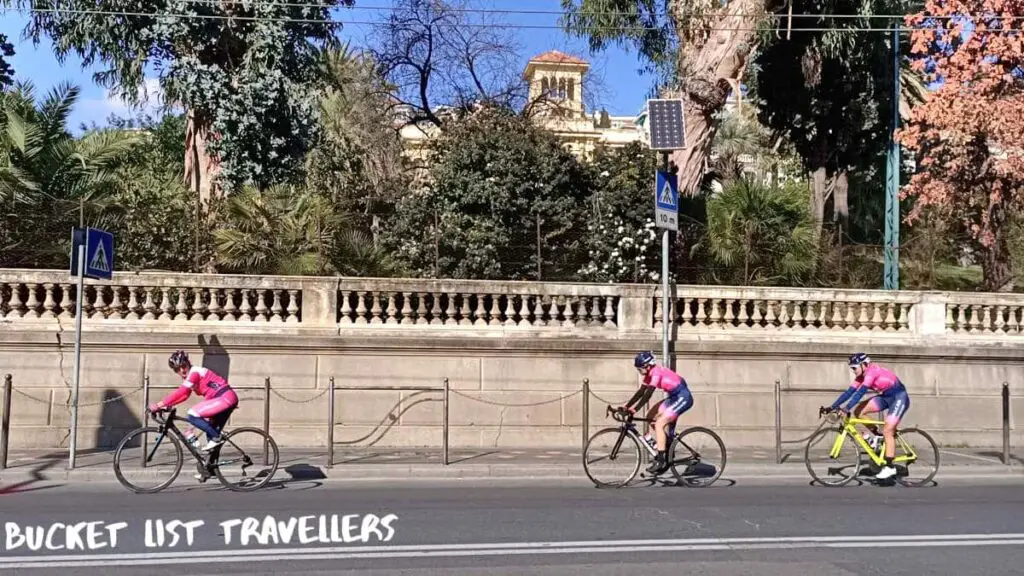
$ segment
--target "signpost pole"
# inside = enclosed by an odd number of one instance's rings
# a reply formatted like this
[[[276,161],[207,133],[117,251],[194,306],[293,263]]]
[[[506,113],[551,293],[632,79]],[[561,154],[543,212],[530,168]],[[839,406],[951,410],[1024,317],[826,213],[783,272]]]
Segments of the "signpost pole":
[[[662,302],[663,312],[662,319],[663,323],[662,338],[662,357],[663,365],[667,367],[671,366],[669,355],[670,321],[669,290],[669,228],[664,228],[662,235],[662,268],[661,272],[662,280]],[[662,153],[662,168],[666,173],[668,170],[668,153]]]
[[[72,247],[70,273],[77,276],[77,286],[75,320],[75,348],[73,372],[73,385],[68,470],[74,470],[76,461],[78,423],[81,359],[82,324],[84,317],[84,300],[85,277],[108,280],[112,279],[114,264],[114,236],[106,231],[97,229],[80,227],[72,229]]]
[[[80,366],[84,294],[84,286],[86,255],[86,242],[82,242],[77,247],[77,274],[78,278],[76,298],[75,319],[75,344],[72,407],[70,440],[69,463],[68,467],[71,471],[75,468],[77,437],[78,407],[80,376]]]
[[[669,171],[669,152],[685,148],[685,119],[683,111],[683,101],[679,99],[652,99],[647,102],[651,149],[661,153],[661,166],[655,173],[654,217],[656,227],[662,230],[661,278],[662,294],[662,364],[667,367],[674,367],[674,363],[670,357],[671,319],[669,276],[670,232],[678,232],[679,193],[676,176]]]

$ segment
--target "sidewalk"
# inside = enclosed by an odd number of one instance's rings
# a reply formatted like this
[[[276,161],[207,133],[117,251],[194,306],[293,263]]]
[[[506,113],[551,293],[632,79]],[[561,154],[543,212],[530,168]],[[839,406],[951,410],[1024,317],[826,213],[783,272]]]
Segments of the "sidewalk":
[[[335,450],[334,467],[328,467],[326,449],[295,448],[281,447],[279,467],[275,479],[328,480],[417,479],[424,480],[454,478],[586,478],[579,449],[548,450],[482,449],[454,449],[449,452],[449,465],[443,465],[440,449],[396,450],[387,449]],[[7,470],[0,470],[0,494],[8,485],[41,482],[65,482],[116,481],[112,468],[113,451],[84,451],[77,454],[75,470],[68,470],[68,455],[66,451],[17,451],[9,454]],[[1011,452],[1010,466],[1001,463],[1001,448],[942,448],[940,452],[941,463],[937,477],[974,475],[1024,477],[1024,458]],[[729,452],[723,478],[766,477],[809,477],[800,450],[784,451],[783,463],[776,464],[774,450],[734,449]],[[188,454],[179,479],[191,477],[194,465]],[[256,462],[262,464],[259,451]]]

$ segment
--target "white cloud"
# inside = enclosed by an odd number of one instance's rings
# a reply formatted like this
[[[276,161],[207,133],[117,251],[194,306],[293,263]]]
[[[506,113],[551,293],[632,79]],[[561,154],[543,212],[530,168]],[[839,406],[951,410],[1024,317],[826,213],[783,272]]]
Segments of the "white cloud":
[[[164,94],[157,78],[146,78],[137,91],[138,104],[132,104],[121,98],[114,90],[107,90],[103,98],[96,98],[82,101],[82,118],[86,123],[95,122],[102,125],[110,114],[131,117],[141,113],[158,116],[164,103]]]

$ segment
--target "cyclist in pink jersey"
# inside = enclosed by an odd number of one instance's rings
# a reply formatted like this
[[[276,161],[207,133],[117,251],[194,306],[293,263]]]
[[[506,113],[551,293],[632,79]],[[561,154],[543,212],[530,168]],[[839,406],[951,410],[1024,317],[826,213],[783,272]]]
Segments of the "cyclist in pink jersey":
[[[865,353],[854,353],[849,360],[849,367],[855,372],[855,377],[849,388],[828,408],[835,411],[845,400],[850,399],[844,412],[848,414],[853,406],[857,405],[853,413],[858,417],[863,413],[871,413],[887,411],[883,433],[885,441],[885,454],[886,464],[875,477],[879,479],[888,479],[897,473],[892,461],[895,455],[895,433],[897,426],[909,408],[910,404],[909,396],[903,383],[892,371],[873,363]],[[874,426],[868,426],[874,435],[865,432],[864,437],[876,450],[878,446],[878,429]],[[879,394],[860,404],[861,398],[870,390]]]
[[[644,351],[635,356],[634,365],[643,378],[639,388],[632,398],[621,409],[633,413],[651,398],[656,388],[666,392],[666,397],[648,411],[647,419],[653,419],[655,411],[659,414],[654,422],[656,445],[658,452],[655,460],[647,470],[654,474],[662,474],[668,467],[666,454],[667,448],[667,437],[674,434],[675,420],[693,406],[693,399],[686,382],[681,376],[669,368],[658,365],[652,352]],[[666,433],[668,426],[672,429]]]
[[[174,406],[187,400],[193,391],[205,398],[189,410],[187,419],[194,427],[200,429],[206,434],[208,441],[202,451],[209,451],[223,443],[220,431],[230,414],[238,403],[238,398],[225,379],[210,369],[192,365],[186,352],[179,350],[171,355],[168,362],[170,368],[180,375],[184,380],[181,386],[162,400],[151,405],[149,409],[154,412]],[[191,435],[193,430],[189,430],[187,435]]]

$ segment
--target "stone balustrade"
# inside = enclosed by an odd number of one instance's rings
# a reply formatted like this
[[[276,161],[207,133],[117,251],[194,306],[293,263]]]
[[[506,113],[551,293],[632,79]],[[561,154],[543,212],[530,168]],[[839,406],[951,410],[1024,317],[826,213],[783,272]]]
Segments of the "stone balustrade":
[[[297,329],[410,331],[417,330],[475,334],[496,331],[504,336],[547,334],[580,334],[600,338],[661,334],[663,313],[660,286],[521,282],[178,274],[145,272],[116,274],[111,282],[87,280],[83,307],[86,323],[155,325],[187,323],[214,324],[285,324]],[[675,336],[770,332],[777,335],[827,336],[834,333],[901,338],[970,337],[1017,338],[1024,327],[1024,295],[1002,294],[702,286],[672,287],[670,316]],[[65,271],[0,270],[0,319],[13,325],[75,318],[75,283]]]
[[[600,404],[626,401],[637,385],[631,357],[642,348],[659,350],[664,308],[659,286],[572,283],[217,275],[120,272],[110,281],[85,281],[82,353],[80,447],[108,446],[141,419],[141,382],[163,391],[181,382],[165,365],[169,351],[182,348],[241,388],[261,390],[268,378],[274,383],[269,416],[275,438],[283,445],[324,445],[329,382],[338,386],[335,440],[340,446],[433,446],[440,435],[440,400],[434,391],[367,390],[367,386],[436,387],[448,379],[453,391],[450,438],[453,447],[578,447],[582,431],[581,384],[587,378]],[[1000,385],[1006,380],[1014,391],[1013,413],[1024,410],[1024,396],[1017,393],[1024,342],[1024,295],[764,287],[673,286],[668,299],[672,353],[669,362],[686,376],[696,399],[687,421],[716,428],[729,447],[770,447],[775,419],[772,411],[774,383],[797,390],[844,387],[850,378],[844,359],[859,349],[898,372],[914,398],[907,424],[927,427],[942,443],[990,446],[1001,442]],[[0,375],[11,373],[18,393],[11,427],[15,447],[66,447],[70,413],[72,352],[77,282],[64,270],[0,270]],[[817,426],[817,406],[832,401],[834,394],[785,394],[784,426],[797,436]],[[234,423],[262,425],[261,402],[248,398]],[[602,409],[589,410],[591,427],[607,424]],[[1013,437],[1024,442],[1024,430],[1014,427]]]

